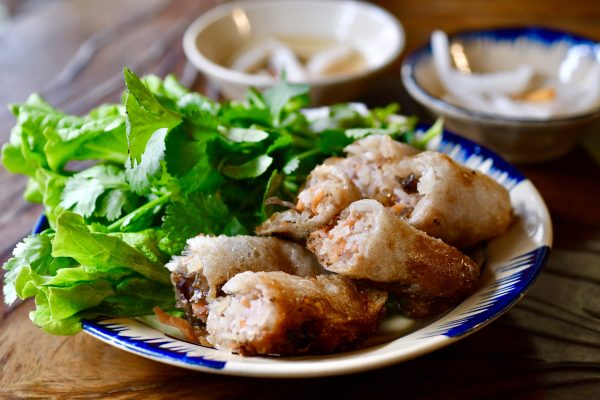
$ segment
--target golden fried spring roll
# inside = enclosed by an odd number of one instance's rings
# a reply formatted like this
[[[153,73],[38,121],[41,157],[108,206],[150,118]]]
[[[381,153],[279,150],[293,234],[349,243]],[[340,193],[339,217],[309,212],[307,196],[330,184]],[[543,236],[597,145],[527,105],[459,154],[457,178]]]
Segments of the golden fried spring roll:
[[[347,154],[347,158],[330,158],[324,161],[326,165],[334,165],[342,169],[351,179],[360,190],[362,197],[378,200],[385,205],[393,205],[393,190],[399,186],[395,176],[387,173],[383,168],[386,164],[394,164],[407,157],[417,154],[418,150],[408,145],[394,140],[386,135],[373,135],[359,140],[348,146],[344,150]]]
[[[372,281],[403,297],[406,312],[413,317],[424,317],[438,312],[470,294],[476,286],[479,276],[479,268],[476,263],[455,248],[418,230],[375,200],[361,200],[352,204],[341,213],[336,224],[314,232],[308,237],[307,247],[316,254],[320,262],[327,270],[350,277]]]
[[[487,175],[470,169],[457,163],[448,156],[438,152],[426,151],[412,157],[408,157],[395,164],[389,164],[383,167],[386,174],[394,177],[399,184],[393,192],[396,204],[392,206],[392,210],[405,217],[411,225],[454,246],[467,247],[502,234],[507,230],[512,220],[512,209],[508,191],[502,186]]]
[[[188,240],[185,250],[181,256],[176,256],[165,266],[171,271],[171,280],[175,289],[178,306],[183,309],[190,320],[195,323],[206,320],[207,305],[219,295],[221,287],[225,282],[238,273],[246,271],[284,271],[294,275],[305,276],[319,275],[323,270],[313,254],[300,245],[271,237],[263,237],[241,236],[229,237],[221,235],[216,237],[212,236],[197,236]]]
[[[359,345],[375,331],[385,311],[386,293],[376,289],[359,286],[350,279],[336,275],[322,275],[310,278],[299,277],[280,272],[246,272],[237,275],[222,287],[227,296],[218,299],[211,304],[207,323],[208,339],[216,348],[242,354],[260,354],[289,355],[327,353],[352,349]]]
[[[377,165],[381,165],[399,161],[405,157],[417,154],[419,150],[407,144],[399,142],[386,135],[372,135],[358,140],[343,149],[347,153],[347,157],[361,157],[367,162]]]
[[[343,171],[337,167],[320,165],[316,167],[308,177],[303,190],[299,193],[296,208],[273,214],[267,221],[256,228],[256,234],[261,235],[280,234],[297,239],[304,239],[310,232],[319,228],[328,223],[348,205],[361,198],[360,191]]]

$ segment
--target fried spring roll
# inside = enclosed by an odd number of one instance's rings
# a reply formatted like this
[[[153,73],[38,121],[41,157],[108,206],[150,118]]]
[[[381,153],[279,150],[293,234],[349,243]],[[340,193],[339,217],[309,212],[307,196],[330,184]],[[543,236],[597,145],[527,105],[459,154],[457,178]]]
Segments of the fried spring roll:
[[[378,200],[385,205],[393,205],[393,192],[398,186],[395,176],[382,169],[385,165],[394,164],[407,157],[417,154],[418,150],[406,144],[398,142],[385,135],[373,135],[359,140],[344,149],[347,154],[347,158],[332,158],[325,160],[325,165],[334,165],[342,169],[351,179],[360,190],[362,197]]]
[[[267,221],[256,228],[256,234],[261,235],[280,234],[297,239],[303,239],[311,232],[327,224],[348,205],[361,198],[360,191],[343,171],[337,167],[320,165],[316,167],[308,177],[303,190],[299,193],[296,208],[273,214]]]
[[[289,355],[325,353],[354,349],[374,332],[385,311],[386,293],[377,289],[361,287],[348,278],[336,275],[322,275],[311,278],[298,277],[281,272],[245,272],[235,276],[222,287],[227,296],[218,299],[211,304],[207,323],[208,339],[216,348],[242,354],[258,354]]]
[[[206,321],[207,305],[219,295],[222,285],[236,274],[246,271],[284,271],[291,274],[302,276],[309,276],[321,274],[323,270],[313,254],[300,245],[275,238],[267,237],[237,236],[233,237],[221,236],[197,236],[188,240],[186,248],[181,256],[176,256],[165,266],[171,271],[171,280],[175,289],[178,307],[182,308],[191,322],[198,324]]]
[[[386,175],[394,176],[398,186],[393,190],[395,203],[391,209],[406,218],[410,224],[432,236],[439,238],[452,245],[460,247],[468,247],[480,242],[503,234],[508,228],[512,220],[512,209],[508,191],[487,175],[470,169],[457,163],[448,156],[438,152],[426,151],[412,157],[408,157],[395,164],[389,164],[383,167]]]
[[[397,142],[386,136],[375,135],[360,140],[345,148],[348,158],[333,158],[326,160],[326,164],[337,166],[345,171],[361,191],[363,197],[377,200],[399,215],[407,218],[410,224],[433,236],[459,247],[468,247],[483,241],[503,234],[508,228],[512,220],[512,210],[509,195],[506,189],[486,175],[463,166],[441,153],[429,151],[420,153],[410,146]]]
[[[320,262],[327,270],[356,279],[364,279],[374,282],[404,299],[404,307],[407,314],[414,317],[425,317],[439,312],[470,294],[474,290],[479,278],[479,266],[455,248],[418,230],[375,200],[361,200],[352,204],[341,213],[336,224],[314,232],[308,237],[307,247],[316,254]]]
[[[403,158],[417,154],[419,150],[407,144],[399,142],[386,135],[372,135],[358,140],[344,148],[348,157],[361,157],[367,162],[380,166],[388,163],[400,161]]]

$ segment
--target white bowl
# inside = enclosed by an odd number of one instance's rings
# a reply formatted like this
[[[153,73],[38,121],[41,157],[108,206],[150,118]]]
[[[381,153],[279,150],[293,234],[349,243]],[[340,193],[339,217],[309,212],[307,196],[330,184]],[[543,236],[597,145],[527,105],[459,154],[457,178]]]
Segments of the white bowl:
[[[354,1],[276,1],[261,0],[257,1],[240,1],[223,4],[203,14],[187,30],[183,39],[184,50],[189,60],[214,83],[224,96],[231,99],[242,99],[250,86],[261,90],[273,85],[276,81],[272,77],[247,74],[229,69],[226,65],[234,53],[248,43],[267,37],[287,37],[310,38],[346,43],[358,51],[365,60],[366,66],[357,72],[306,80],[311,86],[312,99],[317,104],[322,104],[349,100],[356,96],[372,76],[393,62],[399,55],[404,45],[404,34],[400,23],[388,12],[371,4]]]
[[[517,163],[534,163],[558,158],[573,149],[580,137],[598,128],[600,124],[600,108],[596,106],[582,112],[552,117],[546,119],[502,116],[491,112],[475,111],[444,100],[444,91],[434,68],[430,45],[411,53],[402,64],[402,81],[409,94],[433,115],[445,117],[447,128],[494,150],[510,161]],[[600,62],[600,46],[597,42],[571,34],[546,28],[529,27],[525,28],[506,28],[455,33],[449,36],[450,43],[460,44],[469,63],[480,72],[492,72],[512,70],[522,65],[529,65],[547,75],[561,79],[567,70],[573,71]],[[571,81],[575,83],[579,76],[575,73],[570,75]]]

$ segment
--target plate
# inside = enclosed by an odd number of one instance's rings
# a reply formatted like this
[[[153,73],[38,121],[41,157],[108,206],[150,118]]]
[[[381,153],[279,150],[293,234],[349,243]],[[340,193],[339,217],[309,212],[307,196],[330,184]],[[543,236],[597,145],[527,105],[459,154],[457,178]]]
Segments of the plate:
[[[517,217],[509,232],[487,244],[487,256],[478,290],[444,315],[428,321],[415,321],[401,317],[386,318],[375,336],[359,350],[331,355],[291,357],[244,357],[190,343],[179,339],[174,329],[159,323],[152,317],[88,320],[83,323],[84,331],[99,340],[126,351],[160,362],[194,370],[227,375],[262,377],[311,377],[337,375],[370,370],[411,359],[450,344],[487,325],[509,309],[525,294],[540,273],[549,255],[552,239],[552,228],[547,208],[536,188],[513,167],[492,152],[450,132],[444,132],[437,149],[463,164],[488,174],[509,190],[513,208]],[[41,219],[34,229],[34,233],[42,232],[45,220]]]

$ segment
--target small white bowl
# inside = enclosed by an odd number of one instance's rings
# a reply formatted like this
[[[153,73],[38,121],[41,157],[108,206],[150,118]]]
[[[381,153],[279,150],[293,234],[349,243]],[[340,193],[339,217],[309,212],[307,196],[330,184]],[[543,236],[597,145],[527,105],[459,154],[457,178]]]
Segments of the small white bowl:
[[[402,81],[409,94],[433,115],[445,117],[446,127],[494,150],[513,163],[535,163],[557,158],[572,150],[581,136],[598,128],[600,124],[600,108],[594,107],[582,112],[542,119],[504,116],[489,112],[475,111],[447,101],[442,98],[445,92],[438,78],[433,62],[431,49],[430,44],[411,53],[404,61],[402,67]],[[567,72],[575,70],[582,64],[600,62],[600,44],[589,39],[556,30],[537,27],[505,28],[478,31],[467,31],[449,35],[449,43],[461,45],[465,55],[471,65],[476,67],[478,72],[492,72],[512,70],[522,65],[530,65],[536,70],[559,80]],[[577,74],[571,74],[572,79],[577,79]]]
[[[187,30],[183,39],[184,51],[191,62],[214,83],[224,96],[231,99],[242,99],[250,86],[261,90],[272,86],[276,81],[273,77],[253,75],[232,70],[226,66],[233,54],[248,43],[267,37],[317,38],[323,40],[345,43],[357,50],[365,60],[366,66],[358,71],[346,74],[333,75],[317,79],[310,79],[303,82],[311,85],[311,95],[315,105],[349,100],[356,96],[371,77],[389,65],[399,56],[404,45],[404,32],[399,22],[388,12],[371,4],[354,1],[288,1],[259,0],[255,1],[239,1],[223,4],[203,14]]]

